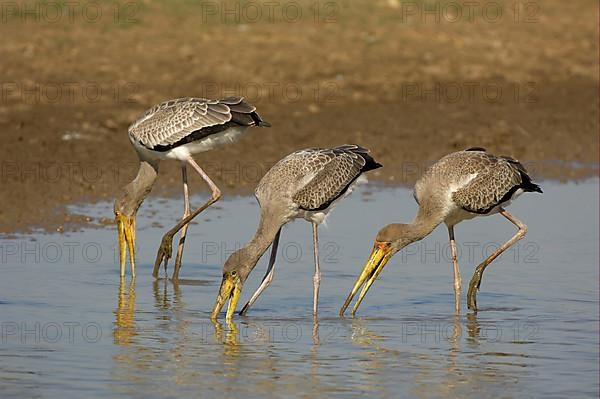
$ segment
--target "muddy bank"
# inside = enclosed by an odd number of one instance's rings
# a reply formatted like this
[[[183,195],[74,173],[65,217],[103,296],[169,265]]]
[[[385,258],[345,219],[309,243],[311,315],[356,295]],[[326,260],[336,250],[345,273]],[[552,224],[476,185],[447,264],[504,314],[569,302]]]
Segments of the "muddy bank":
[[[143,110],[164,99],[185,96],[219,97],[234,94],[245,95],[274,127],[251,130],[240,142],[196,157],[226,193],[250,193],[267,168],[290,151],[303,147],[358,143],[367,147],[385,167],[371,174],[371,179],[391,184],[412,184],[428,164],[451,151],[478,145],[494,152],[514,156],[526,163],[537,179],[579,179],[598,174],[598,82],[597,3],[574,6],[555,1],[541,3],[534,23],[506,17],[493,23],[483,18],[457,23],[413,18],[395,2],[339,2],[331,20],[306,16],[295,23],[282,18],[255,22],[209,19],[201,7],[175,2],[168,6],[140,2],[132,21],[105,17],[93,23],[80,19],[53,22],[12,17],[1,23],[0,73],[3,77],[0,123],[1,192],[0,231],[5,234],[37,227],[54,230],[90,221],[86,216],[67,214],[66,204],[84,201],[112,200],[121,186],[131,179],[137,169],[136,157],[127,140],[126,128]],[[180,195],[180,172],[177,163],[163,163],[153,195]],[[194,175],[190,184],[193,192],[204,190],[204,185]],[[108,222],[113,215],[91,215],[95,222]]]

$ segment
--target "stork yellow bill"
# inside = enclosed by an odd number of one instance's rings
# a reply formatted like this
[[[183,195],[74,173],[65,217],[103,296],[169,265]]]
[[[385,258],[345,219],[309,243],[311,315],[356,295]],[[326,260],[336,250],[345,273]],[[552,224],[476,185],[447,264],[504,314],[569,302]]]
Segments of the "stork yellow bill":
[[[231,320],[236,309],[243,286],[240,278],[236,271],[223,273],[223,277],[219,292],[211,315],[211,320],[216,320],[225,303],[229,300],[226,316],[226,320]]]
[[[369,258],[357,280],[352,290],[346,299],[344,304],[340,311],[340,316],[342,316],[359,289],[362,287],[359,297],[352,310],[352,316],[354,316],[364,297],[373,283],[377,278],[392,255],[393,255],[391,243],[387,242],[381,242],[375,241],[374,246]]]
[[[115,215],[118,228],[118,232],[120,263],[120,275],[121,277],[125,276],[127,250],[129,250],[132,277],[136,276],[135,267],[135,233],[136,229],[135,227],[136,221],[135,217],[131,217],[124,215],[117,211]]]

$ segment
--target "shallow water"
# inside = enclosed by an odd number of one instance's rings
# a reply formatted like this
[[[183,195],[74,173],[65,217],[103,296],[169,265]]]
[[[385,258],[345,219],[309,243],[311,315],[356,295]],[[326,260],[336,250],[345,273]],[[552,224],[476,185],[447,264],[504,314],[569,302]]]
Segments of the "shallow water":
[[[525,194],[509,210],[529,226],[529,235],[487,268],[478,298],[478,315],[466,310],[466,290],[474,267],[499,244],[516,232],[513,226],[500,216],[474,219],[456,227],[463,281],[463,309],[459,318],[454,315],[453,275],[446,230],[439,226],[431,236],[394,256],[363,302],[357,318],[338,318],[337,312],[368,256],[377,229],[388,222],[410,220],[417,208],[408,189],[363,187],[339,205],[319,232],[323,276],[320,299],[320,323],[315,334],[311,315],[313,258],[310,224],[300,220],[283,229],[274,282],[244,318],[237,316],[233,325],[213,325],[208,318],[221,278],[221,266],[229,253],[252,237],[258,218],[258,207],[253,197],[229,198],[207,211],[189,231],[180,284],[150,278],[151,268],[161,235],[181,211],[181,201],[150,199],[142,208],[138,220],[138,278],[119,283],[114,229],[91,229],[68,235],[38,235],[36,239],[1,240],[2,274],[0,285],[0,396],[7,397],[175,397],[235,397],[354,397],[598,397],[598,180],[577,184],[543,183],[544,195]],[[262,277],[269,255],[265,255],[246,284],[240,305],[250,296]],[[111,216],[110,203],[77,209],[82,214]]]

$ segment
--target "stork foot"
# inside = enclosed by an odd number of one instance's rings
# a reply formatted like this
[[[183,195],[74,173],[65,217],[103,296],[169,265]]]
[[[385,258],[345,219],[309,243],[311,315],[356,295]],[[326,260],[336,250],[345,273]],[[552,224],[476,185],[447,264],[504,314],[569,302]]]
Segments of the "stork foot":
[[[476,296],[478,290],[479,290],[483,273],[484,268],[485,268],[484,264],[480,264],[476,269],[472,278],[470,282],[469,287],[467,298],[467,302],[469,310],[477,311]]]
[[[153,275],[156,278],[158,274],[158,270],[161,263],[164,263],[164,267],[166,272],[168,261],[172,255],[172,244],[173,236],[167,233],[163,238],[156,257]]]

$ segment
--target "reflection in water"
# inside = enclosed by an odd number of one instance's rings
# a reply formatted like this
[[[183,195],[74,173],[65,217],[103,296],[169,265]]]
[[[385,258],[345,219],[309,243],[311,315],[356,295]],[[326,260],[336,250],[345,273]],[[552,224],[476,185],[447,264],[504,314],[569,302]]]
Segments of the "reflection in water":
[[[135,278],[131,282],[126,296],[125,291],[125,283],[123,278],[119,287],[118,306],[115,312],[116,316],[115,341],[122,349],[119,353],[113,356],[114,361],[117,366],[115,373],[116,379],[127,381],[132,384],[144,380],[151,381],[153,376],[147,374],[150,369],[158,371],[170,368],[173,363],[184,369],[187,367],[185,354],[188,338],[186,332],[186,326],[190,323],[189,316],[184,314],[185,308],[179,284],[172,284],[167,280],[153,280],[152,287],[155,310],[151,312],[155,320],[144,319],[148,313],[137,311],[138,319],[136,325],[136,293]],[[172,286],[172,293],[168,291]]]
[[[190,344],[190,338],[188,335],[188,327],[191,322],[190,316],[186,314],[186,307],[184,302],[180,285],[178,282],[166,279],[155,279],[152,284],[153,288],[154,300],[156,312],[155,317],[157,324],[161,328],[155,333],[160,336],[162,344],[166,346],[167,351],[160,348],[153,348],[154,352],[167,357],[172,364],[177,364],[177,368],[186,369],[188,366],[188,361],[187,351]],[[181,377],[177,376],[176,381],[180,381]],[[169,339],[161,338],[168,335]],[[168,291],[171,286],[172,294]]]
[[[393,392],[386,391],[385,378],[395,374],[398,381],[404,380],[411,383],[411,396],[423,398],[438,397],[468,397],[474,391],[480,392],[485,396],[484,392],[497,392],[499,387],[507,383],[518,384],[521,376],[527,373],[523,365],[519,365],[520,353],[484,352],[475,351],[469,356],[465,356],[465,350],[460,346],[464,341],[478,346],[481,339],[483,345],[486,338],[478,335],[481,330],[476,315],[470,314],[466,320],[466,327],[461,325],[461,315],[455,314],[445,320],[421,321],[411,321],[400,323],[401,332],[391,330],[384,334],[379,333],[382,321],[365,318],[352,319],[351,325],[350,338],[355,345],[365,350],[362,356],[358,356],[355,363],[358,371],[353,377],[360,390],[381,396],[393,396]],[[507,364],[517,366],[506,368]]]
[[[114,340],[116,344],[126,346],[130,344],[132,338],[137,334],[135,322],[135,277],[131,280],[127,295],[125,292],[126,281],[125,277],[121,277],[119,286],[118,301],[117,309],[115,311],[116,320],[113,332]]]
[[[171,281],[167,279],[155,279],[152,283],[153,292],[156,309],[162,312],[167,312],[171,310],[181,309],[181,291],[179,283]],[[172,284],[173,290],[173,294],[171,297],[168,291],[168,286]],[[162,291],[161,288],[161,283],[162,285]]]
[[[239,344],[239,336],[240,332],[235,323],[232,320],[226,321],[227,327],[224,331],[222,323],[217,320],[213,320],[214,335],[216,342],[222,342],[226,348],[225,353],[227,355],[234,355],[238,354]],[[226,349],[231,348],[237,349],[232,351]]]
[[[460,319],[460,315],[456,312],[451,318],[450,323],[444,328],[445,332],[444,337],[447,341],[449,345],[447,350],[446,369],[447,382],[440,384],[440,389],[445,397],[455,397],[460,396],[460,391],[456,391],[460,384],[459,377],[463,371],[463,365],[460,364],[459,357],[461,353],[460,343],[461,333],[462,333]]]
[[[376,351],[386,351],[388,350],[379,345],[382,340],[383,342],[384,337],[375,333],[368,328],[368,320],[364,318],[352,318],[351,331],[351,338],[353,342],[365,348],[373,349]]]
[[[325,366],[319,352],[321,346],[318,335],[319,324],[312,319],[296,320],[274,320],[246,321],[212,322],[215,344],[210,347],[219,356],[215,359],[216,367],[220,371],[218,384],[223,385],[227,391],[238,392],[234,387],[250,385],[254,395],[261,397],[271,397],[279,385],[294,387],[302,386],[306,390],[319,394],[327,391],[322,382],[321,373]],[[301,342],[304,349],[297,352],[292,348]],[[280,333],[289,327],[290,334],[287,338]],[[297,330],[309,332],[308,336],[296,335]],[[302,371],[296,373],[285,372],[291,367]]]
[[[321,366],[319,358],[319,350],[321,343],[319,337],[319,323],[317,317],[313,317],[312,344],[309,357],[310,361],[310,368],[311,386],[316,387],[321,386],[320,372]]]
[[[401,358],[402,368],[407,361],[401,352],[384,346],[387,337],[369,327],[370,319],[362,318],[352,318],[350,337],[353,343],[364,349],[364,353],[354,361],[358,370],[355,374],[356,382],[356,389],[365,392],[370,392],[371,395],[385,396],[394,397],[393,392],[390,392],[387,387],[382,381],[388,373],[394,374],[398,365],[398,358]]]
[[[474,313],[468,313],[466,317],[467,317],[467,321],[466,325],[467,325],[468,338],[469,342],[475,344],[475,345],[479,344],[479,340],[481,329],[477,318],[477,314],[473,312]]]

